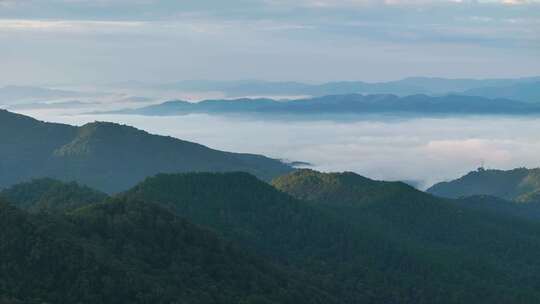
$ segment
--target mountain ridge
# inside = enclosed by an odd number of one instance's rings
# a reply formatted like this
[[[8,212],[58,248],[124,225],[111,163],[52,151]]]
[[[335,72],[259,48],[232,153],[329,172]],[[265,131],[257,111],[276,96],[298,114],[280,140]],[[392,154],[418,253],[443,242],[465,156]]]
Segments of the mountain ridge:
[[[318,97],[280,101],[272,99],[253,99],[245,98],[239,99],[205,100],[194,103],[183,101],[169,101],[136,109],[128,109],[105,112],[93,112],[97,114],[126,114],[149,115],[180,115],[194,113],[224,114],[229,113],[278,114],[363,114],[389,113],[430,114],[434,115],[445,114],[505,114],[528,115],[540,113],[540,103],[532,103],[503,99],[492,99],[475,96],[458,95],[454,94],[434,97],[423,94],[410,95],[401,97],[391,94],[364,95],[360,94],[345,94],[341,95],[329,95]]]
[[[331,201],[320,202],[299,200],[260,181],[245,173],[189,173],[160,175],[148,179],[124,194],[127,198],[151,201],[168,207],[189,220],[220,232],[223,236],[270,258],[277,263],[286,263],[329,287],[332,294],[338,294],[344,303],[380,303],[389,302],[412,303],[459,303],[478,301],[477,294],[483,294],[482,300],[509,302],[519,298],[531,302],[540,295],[535,294],[530,271],[524,269],[539,268],[532,247],[540,246],[535,234],[540,228],[539,224],[498,213],[488,213],[427,194],[401,183],[387,183],[374,181],[361,177],[356,178],[364,184],[382,186],[372,193],[339,201],[340,195],[351,193],[355,195],[364,191],[335,191]],[[304,189],[315,189],[320,186],[316,184]],[[357,182],[353,181],[344,187],[354,186]],[[516,281],[532,283],[514,285]],[[438,285],[452,288],[431,288]],[[392,288],[394,296],[385,291]]]
[[[165,90],[180,90],[202,92],[222,92],[228,97],[259,96],[263,95],[272,96],[296,96],[301,95],[316,96],[357,93],[366,94],[395,94],[400,96],[418,94],[443,95],[451,93],[463,94],[469,90],[490,87],[503,87],[540,81],[540,77],[506,78],[483,79],[428,77],[410,77],[398,80],[375,82],[369,82],[352,80],[348,81],[338,81],[312,84],[293,81],[272,81],[250,80],[226,81],[204,80],[188,80],[163,84],[145,85],[137,82],[136,87],[145,86],[151,88]]]
[[[68,207],[64,214],[37,213],[33,214],[0,204],[0,264],[18,275],[7,276],[5,272],[0,273],[0,279],[8,288],[3,294],[15,299],[68,303],[72,302],[133,303],[147,302],[164,303],[180,298],[189,303],[237,303],[241,299],[248,303],[448,303],[535,303],[539,298],[537,279],[540,267],[536,254],[540,247],[540,222],[524,220],[498,211],[490,212],[475,206],[476,198],[467,204],[435,197],[398,182],[375,181],[353,173],[322,173],[311,170],[303,170],[278,178],[282,185],[291,182],[285,193],[249,174],[240,172],[163,174],[147,178],[132,189],[101,202],[86,202],[73,211],[60,199],[58,205]],[[289,194],[308,192],[321,189],[307,200],[299,200]],[[33,200],[43,190],[27,188],[25,199]],[[15,256],[34,263],[12,262]],[[75,193],[86,193],[86,189],[74,188]],[[55,273],[55,269],[63,269],[61,274]],[[83,279],[90,283],[81,286]]]
[[[280,161],[254,154],[226,152],[212,149],[199,144],[170,137],[155,135],[129,126],[103,122],[95,122],[78,127],[67,125],[42,122],[26,116],[5,111],[0,111],[0,187],[5,187],[34,178],[49,177],[67,181],[76,181],[110,193],[125,190],[147,177],[163,172],[210,171],[245,171],[250,172],[263,179],[267,180],[294,169]]]

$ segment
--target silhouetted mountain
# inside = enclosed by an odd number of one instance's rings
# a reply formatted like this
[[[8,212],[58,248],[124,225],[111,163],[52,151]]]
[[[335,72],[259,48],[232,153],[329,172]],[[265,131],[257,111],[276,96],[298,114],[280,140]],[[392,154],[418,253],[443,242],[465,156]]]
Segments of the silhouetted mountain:
[[[278,82],[251,80],[231,81],[191,80],[158,85],[146,85],[154,89],[205,92],[221,92],[230,97],[261,96],[296,96],[300,95],[317,96],[340,94],[352,94],[356,93],[367,94],[394,94],[400,96],[418,94],[443,95],[462,92],[473,89],[489,87],[497,88],[540,81],[540,77],[509,79],[453,79],[422,77],[412,77],[394,81],[369,83],[360,81],[343,81],[318,84],[310,84],[295,82]],[[495,98],[505,98],[505,95],[489,95]],[[134,87],[146,86],[137,82]]]
[[[115,111],[110,113],[150,115],[175,115],[193,113],[247,113],[270,114],[315,114],[344,113],[348,114],[391,113],[432,114],[527,114],[540,113],[540,104],[534,104],[503,99],[490,99],[479,97],[456,95],[451,95],[439,97],[433,97],[425,95],[414,95],[403,97],[399,97],[395,95],[370,95],[351,94],[347,95],[332,95],[307,99],[302,99],[287,101],[279,101],[267,99],[208,100],[195,103],[183,101],[171,101],[138,109],[134,109]]]
[[[163,172],[210,171],[245,171],[267,180],[293,169],[289,166],[277,160],[257,155],[225,152],[214,150],[198,144],[169,137],[153,135],[131,127],[111,123],[99,122],[92,123],[79,127],[41,122],[28,117],[0,110],[0,187],[4,187],[34,178],[51,177],[66,181],[76,181],[107,192],[114,192],[127,189],[148,176]]]
[[[12,113],[4,110],[0,110],[0,187],[7,186],[34,178],[47,176],[46,172],[55,172],[54,167],[58,166],[54,158],[54,151],[58,148],[70,142],[71,139],[76,136],[77,128],[69,125],[58,124],[41,122],[29,117]]]
[[[0,192],[0,197],[8,201],[16,207],[34,212],[40,211],[53,212],[62,212],[71,210],[94,203],[102,202],[108,197],[106,194],[78,184],[74,182],[69,183],[65,183],[48,178],[34,180],[30,182],[18,184],[11,187]]]
[[[502,170],[487,170],[480,168],[479,170],[471,172],[461,178],[451,181],[438,183],[427,190],[427,192],[444,197],[456,198],[477,195],[488,195],[523,203],[535,201],[537,197],[536,193],[540,190],[540,169],[532,169],[520,168],[506,171]]]
[[[481,96],[489,98],[503,98],[522,101],[540,103],[540,81],[536,82],[524,83],[519,83],[511,85],[505,86],[495,86],[476,88],[465,91],[462,93],[466,95],[477,96]]]
[[[388,82],[395,85],[398,84],[406,86],[415,86],[422,89],[419,93],[432,94],[445,94],[463,92],[476,88],[493,87],[503,87],[518,84],[526,84],[540,81],[540,77],[531,77],[508,79],[469,79],[465,78],[459,79],[452,79],[436,77],[411,77],[400,80]],[[504,96],[499,96],[495,95],[494,98],[504,98]]]
[[[134,201],[115,199],[105,203],[91,205],[62,216],[31,215],[0,202],[0,293],[4,297],[29,303],[233,303],[333,303],[332,298],[300,281],[295,274],[286,272],[255,256],[251,255],[216,236],[211,232],[186,222],[157,205]]]
[[[373,181],[351,173],[327,175],[311,171],[299,170],[274,182],[292,194],[311,201],[297,200],[244,173],[161,175],[148,179],[123,195],[126,199],[156,202],[174,210],[180,215],[198,224],[210,227],[225,237],[294,271],[304,273],[319,288],[337,296],[342,303],[463,303],[520,302],[531,303],[540,299],[537,282],[540,265],[535,253],[540,249],[540,223],[521,221],[516,217],[486,212],[447,201],[416,190],[402,183],[389,183]]]

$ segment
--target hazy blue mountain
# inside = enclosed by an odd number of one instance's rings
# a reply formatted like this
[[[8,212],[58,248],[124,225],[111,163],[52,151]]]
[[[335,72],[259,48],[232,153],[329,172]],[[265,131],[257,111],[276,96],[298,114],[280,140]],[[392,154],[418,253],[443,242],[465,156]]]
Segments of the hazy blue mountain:
[[[491,87],[503,87],[518,84],[526,84],[540,81],[540,77],[517,78],[511,79],[452,79],[432,77],[412,77],[401,80],[390,82],[388,83],[395,84],[416,86],[422,89],[422,93],[433,94],[445,94],[462,92],[476,88]],[[504,96],[492,96],[495,98],[504,98]]]
[[[224,152],[211,149],[202,145],[169,137],[153,135],[131,127],[112,123],[98,122],[87,124],[81,127],[41,122],[28,117],[0,110],[0,187],[4,187],[34,178],[43,177],[51,177],[67,181],[76,181],[107,192],[114,192],[127,189],[149,176],[162,172],[210,171],[245,171],[267,180],[290,171],[291,167],[279,161],[258,155]]]
[[[47,123],[39,121],[29,117],[2,110],[0,110],[0,188],[38,177],[45,177],[47,172],[54,172],[54,168],[59,165],[54,159],[54,151],[60,147],[70,142],[77,134],[77,127],[61,124]]]
[[[249,81],[186,81],[163,85],[159,88],[193,91],[217,91],[225,93],[228,97],[258,95],[277,95],[302,95],[319,96],[335,94],[370,93],[394,93],[400,95],[426,93],[427,91],[423,88],[414,84],[403,84],[399,82],[383,83],[370,83],[358,81],[347,81],[331,82],[319,84],[309,84],[297,82],[276,82],[248,80]]]
[[[529,102],[533,102],[540,103],[540,81],[536,82],[518,83],[517,84],[496,86],[485,87],[470,89],[462,93],[464,94],[474,96],[481,96],[491,98],[504,98]]]
[[[280,101],[269,99],[207,100],[195,103],[183,101],[171,101],[156,105],[135,109],[116,111],[114,113],[150,115],[176,115],[192,113],[247,113],[270,114],[299,114],[352,113],[360,114],[373,113],[449,114],[525,114],[540,113],[540,105],[504,99],[491,99],[480,97],[457,95],[451,95],[436,97],[425,95],[414,95],[402,97],[394,95],[383,94],[371,95],[350,94],[346,95],[335,95],[286,101]]]
[[[540,189],[540,169],[533,169],[519,168],[507,171],[490,169],[488,170],[481,168],[479,170],[470,172],[464,176],[452,181],[438,183],[427,190],[427,192],[444,197],[457,198],[475,195],[487,195],[522,203],[533,202],[538,198],[538,192]]]
[[[366,94],[394,94],[400,96],[418,94],[443,95],[461,92],[477,88],[492,87],[504,87],[516,84],[523,84],[540,81],[540,77],[509,79],[455,79],[420,77],[412,77],[401,80],[382,82],[343,81],[314,84],[295,82],[279,82],[252,80],[228,81],[196,80],[189,80],[157,85],[151,85],[139,83],[128,84],[132,87],[150,87],[156,89],[207,92],[221,92],[230,97],[261,96],[288,96],[303,95],[316,96],[359,93]],[[493,98],[502,98],[506,96],[492,95]]]

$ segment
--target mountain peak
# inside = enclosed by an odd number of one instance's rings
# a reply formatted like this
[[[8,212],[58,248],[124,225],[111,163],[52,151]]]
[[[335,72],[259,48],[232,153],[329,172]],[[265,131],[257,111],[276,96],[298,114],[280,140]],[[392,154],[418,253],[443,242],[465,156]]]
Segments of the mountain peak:
[[[130,126],[107,122],[97,121],[78,127],[60,124],[42,122],[29,117],[0,110],[0,166],[2,170],[0,177],[0,187],[8,187],[17,183],[46,176],[65,181],[75,181],[109,193],[126,190],[147,177],[160,173],[178,173],[191,171],[204,172],[217,172],[246,171],[266,181],[285,173],[289,172],[293,169],[281,161],[254,154],[237,153],[215,150],[197,143],[186,141],[168,136],[153,135],[147,132]]]
[[[302,169],[277,178],[272,181],[274,187],[299,199],[310,201],[352,204],[367,202],[373,202],[385,199],[397,193],[410,193],[419,194],[420,192],[405,183],[399,182],[385,182],[372,180],[352,172],[332,173],[323,173],[308,169]]]

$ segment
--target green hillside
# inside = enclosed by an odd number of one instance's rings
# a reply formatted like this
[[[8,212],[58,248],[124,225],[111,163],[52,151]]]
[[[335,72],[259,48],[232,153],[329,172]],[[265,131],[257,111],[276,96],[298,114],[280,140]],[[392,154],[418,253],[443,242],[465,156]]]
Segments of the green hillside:
[[[64,216],[32,215],[0,202],[0,294],[7,299],[19,300],[28,303],[219,303],[333,303],[332,298],[296,279],[294,274],[285,272],[221,239],[210,232],[177,217],[157,205],[120,199],[115,199],[108,202],[84,207]]]
[[[0,188],[29,180],[30,178],[45,177],[44,173],[53,162],[53,156],[54,150],[63,145],[67,144],[76,134],[76,127],[66,125],[47,123],[38,121],[26,116],[15,114],[4,110],[0,110]]]
[[[148,179],[125,194],[126,198],[147,200],[167,206],[182,216],[196,223],[210,227],[225,237],[296,271],[305,273],[317,285],[346,303],[532,303],[540,300],[539,285],[540,264],[535,254],[540,248],[540,224],[460,206],[418,191],[404,184],[371,181],[352,173],[326,175],[302,170],[289,175],[291,183],[287,183],[287,176],[277,179],[283,188],[301,198],[310,198],[311,202],[295,199],[244,173],[161,175]],[[367,196],[361,189],[369,189]],[[293,185],[303,185],[301,190]]]
[[[272,186],[299,199],[318,202],[327,202],[340,205],[347,204],[355,204],[369,203],[387,198],[391,196],[412,190],[412,187],[400,182],[394,182],[374,181],[351,172],[339,173],[331,173],[323,174],[314,170],[302,169],[287,175],[281,176],[272,181]]]
[[[169,137],[153,135],[132,127],[111,123],[99,122],[91,123],[80,127],[42,122],[28,117],[0,110],[0,189],[35,178],[49,177],[65,181],[75,181],[109,193],[126,190],[145,178],[162,172],[175,173],[193,171],[246,171],[262,179],[266,180],[291,171],[291,167],[279,161],[258,155],[226,152],[211,149],[202,145]]]
[[[460,200],[442,199],[422,192],[402,183],[374,181],[352,173],[322,173],[310,170],[299,170],[276,179],[272,186],[247,173],[205,173],[161,174],[147,179],[128,191],[107,199],[103,193],[75,184],[43,179],[15,186],[2,192],[2,198],[14,200],[13,206],[0,202],[0,270],[0,295],[8,301],[22,301],[30,303],[375,303],[537,303],[540,299],[540,264],[536,253],[540,251],[540,222],[504,210],[510,203],[484,195]]]

